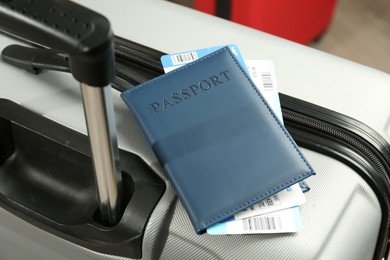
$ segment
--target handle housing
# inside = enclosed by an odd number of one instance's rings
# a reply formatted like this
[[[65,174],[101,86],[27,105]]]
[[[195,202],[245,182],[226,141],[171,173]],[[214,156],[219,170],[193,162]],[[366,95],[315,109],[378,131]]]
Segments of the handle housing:
[[[114,65],[113,36],[109,21],[103,16],[77,4],[66,0],[0,0],[0,30],[14,36],[42,46],[56,50],[60,52],[69,54],[70,60],[71,71],[73,75],[78,81],[83,82],[91,86],[107,86],[115,76]]]

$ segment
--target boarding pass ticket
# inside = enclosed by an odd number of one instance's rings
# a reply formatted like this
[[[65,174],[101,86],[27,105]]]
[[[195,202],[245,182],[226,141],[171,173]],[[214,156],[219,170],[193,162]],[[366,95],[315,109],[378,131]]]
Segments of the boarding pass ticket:
[[[264,214],[277,211],[282,216],[276,217],[282,224],[286,222],[300,223],[299,209],[291,208],[305,203],[306,199],[299,185],[300,184],[296,184],[268,198],[245,210],[236,214],[232,219],[224,223],[224,225],[238,225],[232,223],[252,217],[256,218],[252,221],[259,221],[255,219],[271,219]],[[279,119],[283,122],[281,109],[277,87],[274,67],[273,62],[266,60],[244,60],[237,45],[231,44],[228,46],[241,64],[245,68],[258,89],[262,94],[272,108]],[[161,57],[162,64],[166,73],[173,70],[198,59],[223,47],[223,46],[213,47],[166,55]],[[254,233],[279,233],[274,231],[280,229],[264,229],[258,230],[254,229],[252,230],[244,230],[239,234]],[[286,232],[298,232],[296,228],[290,229]],[[214,229],[213,234],[216,234],[223,229]],[[289,214],[298,210],[298,214]],[[293,222],[291,218],[295,218]],[[227,234],[223,232],[219,234]],[[290,212],[288,215],[286,212]],[[286,225],[289,227],[292,225]],[[227,224],[231,222],[232,224]]]
[[[271,212],[280,210],[291,207],[302,205],[306,202],[306,198],[301,189],[299,184],[295,184],[290,187],[277,193],[262,201],[250,207],[245,210],[234,215],[235,219],[241,219],[251,217],[251,216],[265,214]]]
[[[237,59],[241,64],[243,68],[247,68],[247,72],[258,89],[273,109],[275,113],[281,121],[283,121],[276,81],[274,65],[272,61],[264,60],[244,60],[237,45],[233,44],[229,44],[228,46]],[[225,46],[218,46],[201,49],[165,55],[160,58],[165,72],[169,72],[186,64],[196,60],[217,50]]]
[[[241,234],[282,233],[292,233],[301,231],[302,225],[298,207],[294,207],[257,216],[241,219],[236,219],[234,218],[224,222],[216,224],[207,229],[207,233],[211,235]]]

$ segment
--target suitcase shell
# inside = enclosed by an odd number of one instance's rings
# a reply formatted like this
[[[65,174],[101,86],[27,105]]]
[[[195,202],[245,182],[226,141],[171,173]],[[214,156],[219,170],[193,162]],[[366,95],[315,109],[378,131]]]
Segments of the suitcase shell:
[[[385,178],[368,154],[359,152],[359,146],[354,148],[345,140],[341,141],[316,131],[299,121],[288,126],[293,135],[304,148],[304,152],[318,172],[316,177],[307,181],[313,189],[307,194],[308,201],[302,209],[304,232],[297,234],[283,235],[227,236],[222,237],[198,236],[194,234],[184,211],[167,181],[165,191],[148,220],[142,240],[142,259],[181,259],[185,258],[208,259],[271,259],[278,258],[301,259],[379,259],[385,255],[388,232],[388,192]],[[142,30],[136,28],[131,32],[126,25],[117,26],[119,34],[165,52],[198,48],[191,39],[206,34],[208,29],[236,33],[234,36],[210,37],[197,44],[202,45],[213,45],[220,41],[235,41],[244,51],[245,57],[249,54],[254,58],[264,56],[274,60],[277,67],[277,76],[281,92],[320,105],[320,107],[286,97],[282,101],[286,117],[292,111],[329,124],[340,125],[345,132],[362,135],[361,142],[372,148],[380,159],[380,164],[386,165],[389,151],[387,140],[389,107],[385,97],[389,90],[386,86],[390,81],[388,75],[259,33],[234,25],[229,25],[168,3],[156,2],[129,1],[129,6],[134,3],[134,14],[157,7],[168,9],[152,18],[168,23],[171,12],[176,10],[178,19],[188,16],[194,16],[185,24],[190,27],[198,23],[200,17],[206,19],[199,24],[214,22],[206,31],[196,33],[184,42],[167,47],[164,42],[147,42],[159,33],[155,25],[142,24]],[[84,118],[77,83],[68,75],[56,72],[48,72],[37,76],[24,73],[0,62],[0,72],[5,74],[0,92],[1,96],[60,124],[85,134]],[[66,258],[89,259],[119,259],[115,254],[100,253],[98,247],[92,250],[76,244],[74,240],[61,238],[56,232],[50,233],[41,225],[32,225],[3,208],[0,210],[1,244],[1,256],[7,259],[26,257],[40,259]],[[118,123],[120,148],[140,155],[165,180],[164,176],[141,131],[119,98],[119,93],[114,91],[114,101]],[[79,1],[88,6],[92,6],[113,20],[113,26],[122,23],[125,12],[118,9],[113,14],[104,3],[93,3],[89,1]],[[368,94],[378,102],[358,103],[367,99],[365,88],[368,76],[375,89]],[[2,48],[15,41],[1,36]],[[359,122],[338,113],[329,112],[325,107],[355,117]],[[337,91],[338,95],[328,98],[320,93],[331,93]],[[306,77],[296,78],[303,66]],[[350,102],[342,102],[353,93],[354,99]],[[136,22],[142,17],[135,15],[129,18]],[[141,35],[146,26],[151,35]],[[334,78],[322,77],[324,70]],[[20,91],[14,91],[19,86],[29,86]],[[129,253],[128,258],[140,258]],[[285,48],[292,52],[280,53]],[[365,76],[359,76],[364,71]]]

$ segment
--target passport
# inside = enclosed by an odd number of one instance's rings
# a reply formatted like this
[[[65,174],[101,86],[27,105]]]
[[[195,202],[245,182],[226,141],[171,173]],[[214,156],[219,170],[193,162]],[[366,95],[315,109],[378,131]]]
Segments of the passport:
[[[127,90],[120,95],[137,120],[186,211],[195,231],[199,234],[204,233],[207,228],[231,217],[235,214],[314,174],[314,171],[292,138],[228,47],[224,47],[191,63]]]

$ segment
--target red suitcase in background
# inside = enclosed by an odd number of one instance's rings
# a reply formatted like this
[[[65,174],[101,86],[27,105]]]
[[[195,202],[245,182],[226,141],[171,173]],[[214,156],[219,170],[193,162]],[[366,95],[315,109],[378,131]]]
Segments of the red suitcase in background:
[[[276,1],[254,0],[231,0],[227,1],[209,0],[194,0],[194,8],[205,13],[213,14],[240,24],[248,26],[277,36],[303,44],[307,44],[319,37],[326,29],[331,21],[336,4],[336,0],[324,0]]]

